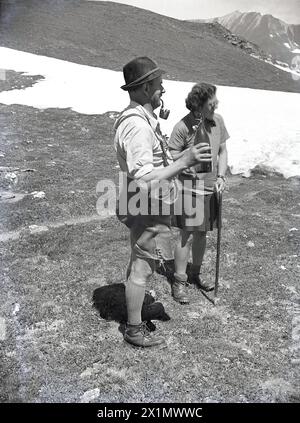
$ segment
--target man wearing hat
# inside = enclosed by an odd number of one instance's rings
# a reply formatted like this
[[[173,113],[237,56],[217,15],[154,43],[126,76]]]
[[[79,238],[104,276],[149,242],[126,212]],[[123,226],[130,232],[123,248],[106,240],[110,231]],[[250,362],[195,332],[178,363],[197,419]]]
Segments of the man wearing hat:
[[[181,158],[174,162],[169,154],[165,140],[161,132],[159,123],[154,110],[161,105],[161,96],[165,91],[162,85],[162,76],[164,72],[149,57],[138,57],[126,64],[123,68],[125,83],[121,88],[129,93],[130,104],[120,115],[114,124],[115,136],[114,143],[120,168],[125,176],[119,199],[119,206],[117,212],[118,218],[129,227],[131,240],[131,254],[130,263],[127,270],[127,280],[125,286],[125,291],[128,319],[124,335],[124,340],[135,346],[148,347],[159,345],[166,345],[163,337],[150,333],[141,319],[141,313],[145,292],[147,279],[152,275],[156,259],[170,259],[170,244],[169,239],[171,219],[170,212],[166,214],[159,206],[159,213],[153,212],[151,198],[151,207],[149,207],[153,187],[158,183],[163,189],[159,196],[153,195],[161,206],[164,199],[171,204],[175,189],[174,177],[185,169],[197,163],[210,160],[211,156],[207,147],[200,144],[191,147]],[[130,200],[134,194],[132,186],[136,187],[136,192],[147,191],[147,195],[143,197],[148,204],[137,213],[130,209]],[[181,292],[181,286],[177,286],[179,297]],[[125,201],[126,211],[122,210]]]

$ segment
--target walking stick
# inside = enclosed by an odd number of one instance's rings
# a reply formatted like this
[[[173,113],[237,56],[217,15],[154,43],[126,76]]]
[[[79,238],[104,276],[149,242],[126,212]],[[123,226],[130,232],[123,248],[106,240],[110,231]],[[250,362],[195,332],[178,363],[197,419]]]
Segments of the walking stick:
[[[216,305],[218,298],[219,277],[220,257],[220,253],[221,235],[222,215],[222,194],[223,193],[219,192],[217,194],[218,208],[217,225],[218,223],[217,238],[217,245],[216,266],[215,283],[214,294],[214,305]]]

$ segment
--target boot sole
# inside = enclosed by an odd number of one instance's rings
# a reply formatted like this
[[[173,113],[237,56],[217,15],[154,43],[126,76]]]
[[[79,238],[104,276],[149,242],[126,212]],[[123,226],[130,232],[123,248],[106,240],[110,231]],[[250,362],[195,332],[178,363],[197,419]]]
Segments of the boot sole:
[[[156,347],[158,349],[162,349],[167,348],[168,345],[167,344],[165,341],[159,344],[147,345],[137,345],[130,342],[125,339],[124,338],[124,342],[125,344],[137,349],[145,349],[152,348]]]
[[[187,305],[191,303],[190,302],[189,300],[185,301],[177,299],[173,297],[174,300],[179,303],[183,305]]]

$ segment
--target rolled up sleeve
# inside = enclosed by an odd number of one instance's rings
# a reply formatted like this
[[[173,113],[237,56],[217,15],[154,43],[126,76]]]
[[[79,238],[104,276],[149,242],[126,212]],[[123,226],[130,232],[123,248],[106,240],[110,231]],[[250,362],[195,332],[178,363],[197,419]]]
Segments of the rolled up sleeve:
[[[171,156],[173,152],[177,153],[183,151],[186,147],[186,142],[188,133],[187,132],[186,128],[183,126],[181,121],[175,125],[170,137],[168,144],[169,150],[171,154]]]

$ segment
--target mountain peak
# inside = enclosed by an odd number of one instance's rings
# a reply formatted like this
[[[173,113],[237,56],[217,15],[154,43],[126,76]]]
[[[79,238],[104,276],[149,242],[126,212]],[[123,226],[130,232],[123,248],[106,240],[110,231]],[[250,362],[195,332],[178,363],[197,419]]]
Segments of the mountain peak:
[[[263,50],[274,58],[288,64],[292,62],[293,56],[292,49],[297,49],[300,44],[300,32],[292,26],[270,14],[262,14],[258,12],[246,12],[242,13],[237,10],[229,14],[214,20],[218,22],[233,33],[250,41],[260,46]]]

